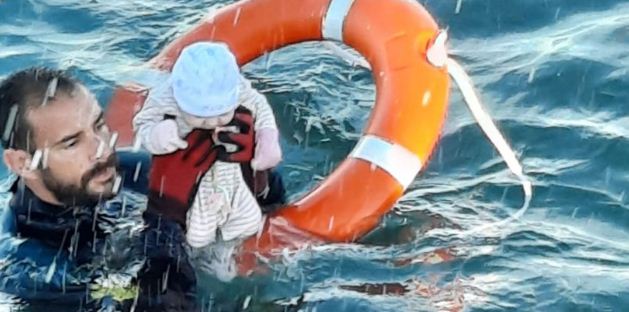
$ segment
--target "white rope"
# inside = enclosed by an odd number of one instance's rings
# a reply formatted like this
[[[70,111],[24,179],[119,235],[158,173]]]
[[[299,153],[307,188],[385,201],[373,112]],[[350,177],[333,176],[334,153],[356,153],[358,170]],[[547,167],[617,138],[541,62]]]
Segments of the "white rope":
[[[522,167],[513,151],[493,122],[489,114],[485,112],[477,95],[473,87],[471,80],[464,70],[455,60],[448,58],[446,62],[449,74],[451,75],[462,94],[465,102],[482,130],[497,150],[513,174],[517,176],[521,182],[525,197],[522,207],[512,215],[502,220],[481,226],[463,233],[468,234],[475,233],[491,227],[495,227],[504,225],[518,219],[525,213],[529,206],[532,196],[532,185],[524,173]]]

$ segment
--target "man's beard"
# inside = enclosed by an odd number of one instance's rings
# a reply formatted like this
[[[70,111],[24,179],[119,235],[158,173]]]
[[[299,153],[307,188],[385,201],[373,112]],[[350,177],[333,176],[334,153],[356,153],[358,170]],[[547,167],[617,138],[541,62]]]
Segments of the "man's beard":
[[[42,179],[44,184],[55,196],[57,200],[64,204],[69,206],[82,205],[88,206],[97,204],[99,201],[111,199],[115,196],[113,190],[105,191],[101,193],[93,193],[88,190],[88,185],[91,179],[109,168],[117,166],[117,157],[113,152],[110,157],[104,162],[98,163],[81,177],[80,185],[66,184],[62,183],[56,179],[52,173],[47,169],[42,169]]]

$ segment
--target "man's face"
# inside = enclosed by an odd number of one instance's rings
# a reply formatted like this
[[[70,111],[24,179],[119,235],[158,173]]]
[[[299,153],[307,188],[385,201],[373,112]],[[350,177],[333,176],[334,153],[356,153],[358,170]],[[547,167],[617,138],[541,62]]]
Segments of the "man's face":
[[[94,96],[84,86],[78,86],[71,95],[61,93],[57,94],[56,99],[49,102],[44,106],[31,110],[27,116],[32,128],[35,146],[44,153],[39,168],[43,168],[40,172],[40,177],[45,187],[55,195],[58,201],[68,205],[77,204],[92,204],[101,199],[108,199],[114,196],[113,186],[117,175],[115,154],[110,143],[110,132],[104,120],[103,113]]]

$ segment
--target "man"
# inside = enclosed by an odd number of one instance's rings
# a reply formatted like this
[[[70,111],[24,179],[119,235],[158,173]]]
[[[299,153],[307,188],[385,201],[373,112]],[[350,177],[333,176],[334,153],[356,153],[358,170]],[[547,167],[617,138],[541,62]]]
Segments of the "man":
[[[49,302],[71,306],[73,311],[80,310],[195,311],[195,276],[182,248],[183,237],[179,226],[149,213],[142,213],[143,197],[129,191],[117,191],[121,184],[112,135],[104,121],[103,113],[95,98],[87,88],[62,72],[43,68],[33,68],[15,73],[0,83],[0,133],[4,149],[3,160],[16,179],[9,188],[12,194],[8,207],[1,207],[0,226],[0,291],[16,295],[32,303]]]

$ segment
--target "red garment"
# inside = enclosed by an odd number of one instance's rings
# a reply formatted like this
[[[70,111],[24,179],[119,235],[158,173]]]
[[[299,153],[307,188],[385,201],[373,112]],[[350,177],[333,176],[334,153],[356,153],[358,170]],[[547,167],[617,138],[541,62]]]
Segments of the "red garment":
[[[197,193],[199,182],[203,176],[217,160],[242,163],[243,174],[250,189],[253,190],[253,173],[250,167],[250,162],[253,158],[255,138],[253,126],[253,118],[249,110],[239,107],[236,111],[234,118],[229,124],[237,126],[241,133],[231,133],[225,132],[219,133],[219,139],[223,142],[233,144],[238,147],[234,153],[227,153],[223,146],[215,145],[212,139],[213,130],[194,129],[186,138],[188,149],[180,150],[170,154],[153,156],[149,178],[148,210],[165,218],[172,219],[179,223],[185,228],[187,213]]]

